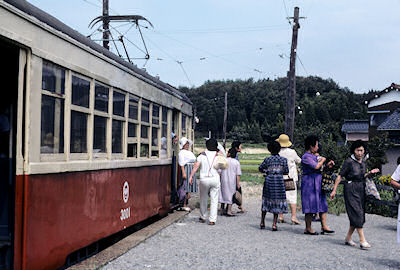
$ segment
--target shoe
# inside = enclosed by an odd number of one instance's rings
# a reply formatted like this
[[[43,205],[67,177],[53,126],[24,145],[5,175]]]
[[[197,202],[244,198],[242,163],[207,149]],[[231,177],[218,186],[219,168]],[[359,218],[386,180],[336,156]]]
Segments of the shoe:
[[[207,221],[205,219],[201,218],[199,218],[199,222],[201,223],[205,223]]]
[[[311,232],[307,230],[303,232],[305,233],[303,234],[312,235],[319,235],[319,233],[315,231],[313,232]]]
[[[285,223],[285,220],[282,218],[283,219],[279,218],[278,221],[280,223]]]
[[[272,231],[277,231],[277,229],[278,231],[277,226],[272,226]]]
[[[360,248],[362,249],[366,249],[371,248],[371,245],[367,242],[360,242]]]
[[[226,213],[226,216],[230,217],[234,217],[236,215],[231,213]]]
[[[297,220],[292,219],[291,222],[292,225],[300,225],[301,223]]]
[[[333,230],[326,230],[322,228],[321,231],[321,233],[322,235],[327,234],[331,234],[336,232]]]
[[[345,245],[351,246],[354,247],[358,245],[352,240],[348,241],[345,241]]]
[[[215,225],[215,222],[211,222],[210,220],[209,225]]]
[[[265,229],[265,224],[263,223],[260,224],[260,229]]]

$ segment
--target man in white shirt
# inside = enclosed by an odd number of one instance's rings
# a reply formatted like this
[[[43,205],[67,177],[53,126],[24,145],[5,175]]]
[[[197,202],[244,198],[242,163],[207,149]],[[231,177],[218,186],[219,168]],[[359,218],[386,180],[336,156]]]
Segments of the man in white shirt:
[[[391,179],[391,185],[395,188],[399,190],[400,190],[400,157],[398,157],[397,162],[398,165],[394,173],[392,174]],[[397,229],[397,240],[400,245],[400,204],[399,206],[398,214]]]

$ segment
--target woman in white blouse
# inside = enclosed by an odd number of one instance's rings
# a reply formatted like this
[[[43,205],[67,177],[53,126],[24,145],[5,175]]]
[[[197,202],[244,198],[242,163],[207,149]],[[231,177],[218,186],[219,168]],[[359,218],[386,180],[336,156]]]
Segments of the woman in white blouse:
[[[189,185],[188,179],[192,171],[194,163],[196,159],[195,155],[189,150],[189,146],[193,143],[185,137],[182,137],[179,142],[180,150],[178,157],[178,163],[180,167],[181,175],[180,181],[180,185],[184,184],[186,188],[186,197],[183,203],[182,209],[186,211],[192,210],[187,206],[190,196],[191,192],[197,192],[197,187],[196,178],[194,177],[192,185]]]
[[[279,154],[281,157],[285,157],[288,161],[289,173],[289,178],[292,178],[295,182],[295,190],[286,191],[286,195],[287,201],[290,206],[291,210],[291,221],[293,225],[299,225],[300,223],[296,217],[297,197],[297,188],[298,176],[297,165],[301,165],[301,159],[298,155],[294,149],[289,148],[292,144],[287,134],[281,134],[276,141],[280,143],[281,147]],[[279,222],[283,223],[284,221],[283,214],[280,214],[279,218]]]

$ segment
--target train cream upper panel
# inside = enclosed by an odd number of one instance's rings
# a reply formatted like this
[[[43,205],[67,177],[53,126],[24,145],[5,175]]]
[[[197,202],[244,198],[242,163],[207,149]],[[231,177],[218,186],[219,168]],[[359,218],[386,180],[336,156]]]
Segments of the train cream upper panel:
[[[12,6],[0,1],[0,21],[5,22],[0,24],[0,34],[25,45],[30,48],[33,54],[71,70],[109,85],[115,87],[164,106],[175,108],[190,116],[192,115],[191,105],[173,93],[168,93],[156,87],[153,82],[137,73],[94,50],[80,43],[67,35],[57,31],[33,17],[29,16]],[[32,86],[34,92],[38,85]],[[19,17],[13,16],[19,13]]]

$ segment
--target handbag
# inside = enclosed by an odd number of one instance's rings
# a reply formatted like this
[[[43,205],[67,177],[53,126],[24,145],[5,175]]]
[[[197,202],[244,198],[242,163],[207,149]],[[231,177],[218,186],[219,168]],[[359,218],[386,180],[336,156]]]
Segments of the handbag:
[[[177,192],[178,202],[179,204],[183,204],[186,198],[187,194],[186,180],[185,182],[184,180],[178,189]]]
[[[381,200],[379,192],[373,180],[369,177],[366,178],[366,182],[365,191],[367,196],[372,196],[376,198],[377,200]]]
[[[227,169],[229,166],[229,164],[227,160],[224,156],[220,155],[216,155],[214,160],[213,167],[217,170],[221,169],[222,170]]]
[[[284,177],[284,181],[285,191],[290,191],[295,190],[295,183],[293,178],[289,178],[289,177],[285,175]]]
[[[241,206],[242,202],[242,195],[241,186],[238,190],[238,187],[233,195],[232,200],[233,204],[238,204],[236,205]]]
[[[325,193],[329,193],[332,192],[337,177],[336,174],[328,171],[329,172],[324,172],[322,173],[321,190],[325,192]]]

